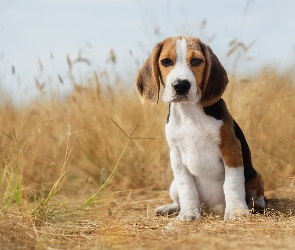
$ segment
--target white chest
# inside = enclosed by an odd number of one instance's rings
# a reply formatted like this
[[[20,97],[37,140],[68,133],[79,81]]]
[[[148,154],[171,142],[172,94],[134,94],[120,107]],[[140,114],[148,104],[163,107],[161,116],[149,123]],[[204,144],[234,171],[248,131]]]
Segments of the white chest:
[[[224,172],[224,170],[221,159],[221,154],[219,146],[220,142],[220,127],[222,126],[223,122],[205,114],[202,108],[196,104],[184,103],[172,103],[171,108],[169,121],[166,126],[166,135],[168,143],[171,149],[180,152],[182,162],[194,176],[206,177],[207,176],[214,179],[219,179]]]

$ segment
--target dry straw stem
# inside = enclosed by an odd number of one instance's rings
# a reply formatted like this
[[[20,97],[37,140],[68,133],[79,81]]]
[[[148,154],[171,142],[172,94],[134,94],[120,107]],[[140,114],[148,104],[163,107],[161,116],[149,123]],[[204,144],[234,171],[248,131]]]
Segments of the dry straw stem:
[[[97,204],[99,201],[98,199],[101,193],[105,188],[108,183],[112,180],[119,166],[120,161],[124,154],[130,141],[136,139],[157,139],[155,138],[134,138],[132,137],[137,127],[138,123],[136,124],[134,128],[133,129],[134,116],[132,117],[132,121],[130,129],[130,133],[129,135],[113,120],[112,120],[115,125],[119,128],[128,139],[128,140],[123,149],[119,157],[117,162],[114,167],[111,173],[107,179],[93,195],[87,200],[82,204],[73,210],[77,210],[91,205]]]
[[[19,148],[20,144],[27,139],[30,135],[25,137],[19,140],[18,135],[13,128],[13,136],[9,135],[3,131],[2,132],[9,140],[3,147],[0,152],[8,145],[11,141],[15,143],[15,147],[11,152],[14,162],[9,164],[3,168],[0,169],[0,188],[1,200],[0,198],[1,210],[2,212],[7,213],[8,210],[13,202],[16,202],[19,207],[21,207],[23,202],[22,198],[23,188],[22,186],[23,180],[21,173],[19,171],[19,158],[18,160],[19,152]]]
[[[68,130],[66,148],[65,156],[60,175],[58,179],[57,179],[52,187],[49,192],[46,198],[41,197],[41,198],[37,203],[36,207],[33,209],[32,214],[33,215],[37,217],[40,217],[45,218],[49,216],[53,216],[48,214],[50,210],[49,208],[50,204],[50,202],[57,194],[63,186],[65,182],[68,175],[70,162],[71,160],[70,156],[71,156],[72,149],[69,149],[69,146],[70,136],[76,132],[71,133],[70,126],[69,124],[68,126]]]

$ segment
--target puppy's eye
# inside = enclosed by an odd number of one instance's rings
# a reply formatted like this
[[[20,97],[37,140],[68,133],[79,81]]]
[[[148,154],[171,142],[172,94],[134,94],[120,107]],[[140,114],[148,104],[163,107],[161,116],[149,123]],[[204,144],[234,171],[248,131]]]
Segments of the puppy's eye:
[[[167,58],[166,58],[162,60],[161,59],[161,64],[165,67],[169,67],[173,65],[173,63],[171,59]]]
[[[190,60],[190,64],[193,66],[198,66],[204,61],[202,59],[198,58],[193,58]]]

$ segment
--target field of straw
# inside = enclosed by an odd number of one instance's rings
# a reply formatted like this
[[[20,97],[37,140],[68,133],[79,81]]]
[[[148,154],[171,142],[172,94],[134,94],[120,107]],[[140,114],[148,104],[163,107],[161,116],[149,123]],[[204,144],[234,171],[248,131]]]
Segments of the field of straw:
[[[168,147],[165,140],[164,129],[168,106],[160,102],[156,108],[150,109],[141,105],[134,88],[125,87],[119,83],[107,86],[100,80],[100,76],[94,73],[80,84],[74,82],[74,91],[65,98],[47,97],[34,100],[20,107],[7,100],[2,98],[0,105],[0,155],[1,159],[0,180],[0,249],[167,249],[294,249],[295,225],[294,159],[295,151],[295,80],[293,71],[279,72],[274,69],[266,69],[256,76],[250,76],[246,79],[231,78],[224,97],[231,113],[244,132],[250,146],[255,167],[264,176],[267,201],[267,208],[263,214],[258,214],[232,222],[224,222],[221,214],[207,214],[201,219],[190,223],[178,222],[175,218],[157,217],[153,214],[154,208],[169,201],[168,188],[173,176],[170,167]],[[44,94],[42,84],[35,82],[41,94]]]

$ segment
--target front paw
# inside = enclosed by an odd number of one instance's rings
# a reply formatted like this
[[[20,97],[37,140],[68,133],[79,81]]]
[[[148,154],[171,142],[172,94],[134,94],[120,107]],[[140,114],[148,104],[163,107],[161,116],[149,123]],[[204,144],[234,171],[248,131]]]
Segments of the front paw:
[[[185,221],[193,221],[193,220],[201,218],[201,213],[200,209],[197,208],[193,210],[182,211],[182,209],[177,217],[178,220]]]
[[[230,206],[226,206],[225,210],[224,219],[225,220],[234,220],[238,218],[239,217],[245,217],[250,215],[250,213],[246,204],[239,204],[241,205]]]

